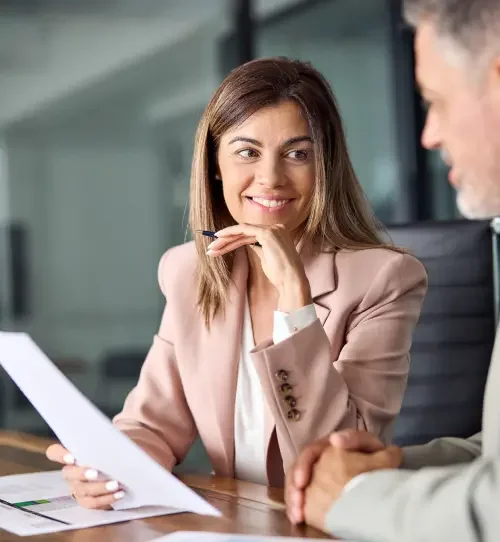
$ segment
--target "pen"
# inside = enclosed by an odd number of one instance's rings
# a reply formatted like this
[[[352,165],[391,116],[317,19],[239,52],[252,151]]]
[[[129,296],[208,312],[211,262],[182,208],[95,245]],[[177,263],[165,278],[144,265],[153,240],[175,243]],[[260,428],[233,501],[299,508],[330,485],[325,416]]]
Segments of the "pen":
[[[204,236],[213,238],[217,239],[217,237],[215,234],[215,232],[204,230],[196,230],[197,233],[201,233]],[[254,242],[253,245],[258,247],[262,247],[262,245],[258,242]]]

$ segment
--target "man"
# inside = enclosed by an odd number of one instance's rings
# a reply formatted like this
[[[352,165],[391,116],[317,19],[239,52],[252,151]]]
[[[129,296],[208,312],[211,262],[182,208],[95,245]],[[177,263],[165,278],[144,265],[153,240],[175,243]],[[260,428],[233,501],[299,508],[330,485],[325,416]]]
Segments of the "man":
[[[450,541],[457,542],[500,541],[500,336],[499,332],[491,364],[485,395],[482,433],[467,440],[443,438],[424,446],[406,448],[386,447],[371,434],[351,431],[336,434],[315,443],[304,451],[287,477],[286,497],[288,516],[296,523],[303,521],[341,537],[377,542]],[[457,190],[457,203],[464,216],[472,219],[500,216],[500,0],[404,0],[406,20],[415,27],[416,73],[423,97],[429,106],[427,120],[421,141],[427,149],[441,149],[444,159],[450,166],[449,180]]]

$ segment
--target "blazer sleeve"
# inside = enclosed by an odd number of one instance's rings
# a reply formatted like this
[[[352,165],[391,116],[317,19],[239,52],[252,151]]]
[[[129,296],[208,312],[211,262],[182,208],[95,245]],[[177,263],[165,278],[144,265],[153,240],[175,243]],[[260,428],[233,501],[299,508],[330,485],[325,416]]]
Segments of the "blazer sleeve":
[[[308,443],[333,431],[345,428],[357,428],[373,432],[384,440],[389,440],[390,426],[400,409],[409,369],[409,352],[412,333],[418,319],[427,284],[426,272],[420,262],[409,255],[399,254],[382,267],[358,306],[350,317],[343,347],[337,360],[333,359],[330,340],[319,320],[300,330],[275,346],[271,341],[259,344],[252,352],[252,357],[276,424],[276,432],[285,470],[289,468],[297,455]],[[289,418],[290,409],[279,388],[281,383],[277,377],[281,369],[287,371],[300,414],[300,420]]]
[[[500,498],[500,458],[487,458],[483,456],[470,463],[456,466],[425,468],[416,472],[401,470],[391,470],[368,473],[365,479],[341,497],[331,508],[327,515],[325,528],[337,537],[362,540],[366,542],[415,542],[423,540],[430,542],[452,541],[457,542],[497,542],[500,530],[500,516],[497,509]]]
[[[176,360],[172,334],[173,315],[167,301],[161,321],[160,327],[143,365],[138,382],[125,401],[123,409],[113,420],[114,424],[140,446],[159,463],[169,470],[182,461],[197,435],[196,426],[186,400]],[[165,275],[166,263],[169,254],[167,251],[161,259],[158,273],[160,286],[165,296],[167,287],[162,279]]]
[[[445,466],[469,462],[480,456],[482,451],[482,434],[478,433],[467,439],[463,439],[451,437],[440,438],[432,441],[425,445],[413,446],[403,448],[403,469],[416,470],[424,467],[439,466]]]

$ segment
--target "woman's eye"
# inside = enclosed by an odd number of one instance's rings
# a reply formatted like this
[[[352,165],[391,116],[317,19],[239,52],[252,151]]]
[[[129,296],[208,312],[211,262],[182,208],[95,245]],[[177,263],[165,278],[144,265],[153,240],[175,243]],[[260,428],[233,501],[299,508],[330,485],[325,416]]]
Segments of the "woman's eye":
[[[257,151],[256,151],[253,149],[243,149],[237,152],[238,155],[244,158],[253,159],[251,158],[256,158],[258,155]]]
[[[306,161],[309,157],[309,152],[305,150],[293,150],[288,153],[287,156],[295,160],[302,161]]]

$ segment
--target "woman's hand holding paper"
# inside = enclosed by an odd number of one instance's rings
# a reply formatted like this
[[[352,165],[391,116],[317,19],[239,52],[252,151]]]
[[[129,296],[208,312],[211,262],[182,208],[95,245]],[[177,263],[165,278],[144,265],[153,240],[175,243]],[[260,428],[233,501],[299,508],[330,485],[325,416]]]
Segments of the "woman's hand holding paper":
[[[90,467],[77,465],[77,461],[73,455],[60,444],[53,444],[47,449],[46,454],[50,460],[64,465],[62,472],[70,487],[73,496],[81,506],[91,509],[110,509],[112,504],[126,495],[118,482],[114,480],[108,480],[96,470]]]

